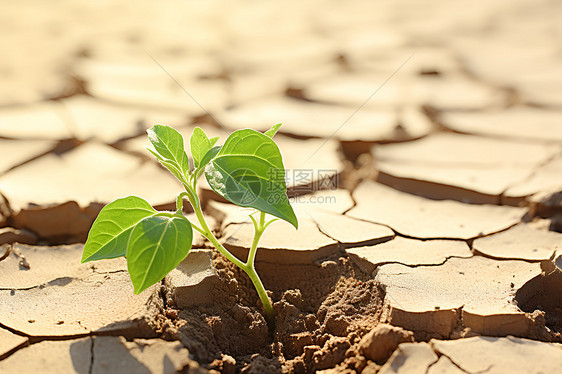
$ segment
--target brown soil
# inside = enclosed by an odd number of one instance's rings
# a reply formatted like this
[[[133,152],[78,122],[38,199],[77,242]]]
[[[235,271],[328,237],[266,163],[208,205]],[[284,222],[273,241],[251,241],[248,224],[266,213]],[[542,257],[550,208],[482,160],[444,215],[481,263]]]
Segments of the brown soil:
[[[293,265],[261,264],[258,269],[273,300],[276,314],[276,331],[268,331],[267,323],[261,313],[261,304],[249,278],[220,255],[215,255],[214,262],[219,274],[220,284],[214,291],[214,301],[212,305],[179,310],[175,308],[173,300],[166,300],[167,307],[160,328],[165,338],[181,340],[196,360],[206,367],[228,373],[238,372],[249,373],[312,373],[322,369],[338,367],[344,372],[360,371],[370,362],[359,354],[358,346],[361,339],[379,323],[384,295],[384,291],[363,273],[346,257],[325,261],[316,265]]]
[[[549,262],[543,262],[542,267],[543,273],[530,281],[521,288],[516,294],[516,299],[521,310],[531,313],[535,311],[543,311],[546,325],[552,332],[551,340],[559,342],[562,338],[562,310],[560,306],[562,305],[562,294],[560,291],[562,284],[562,273],[556,270],[555,266]]]
[[[60,3],[56,9],[38,9],[39,1],[11,2],[2,8],[0,43],[7,48],[0,65],[0,374],[23,373],[182,373],[187,374],[252,373],[386,374],[391,373],[557,373],[562,365],[562,173],[562,86],[559,15],[553,1],[507,0],[491,8],[485,1],[463,4],[365,1],[269,2],[232,1],[192,2],[144,2],[142,7],[131,7],[129,1]],[[124,258],[81,264],[82,245],[100,208],[114,199],[130,195],[143,197],[158,210],[174,210],[178,181],[146,151],[146,130],[158,122],[172,126],[182,133],[187,146],[195,125],[224,141],[227,134],[247,126],[263,132],[279,121],[284,123],[275,139],[283,156],[288,192],[300,223],[298,232],[282,224],[269,227],[255,261],[276,310],[276,329],[271,331],[263,316],[261,303],[247,275],[216,253],[201,251],[145,292],[134,295]],[[254,227],[245,217],[241,221],[204,182],[199,187],[209,223],[228,249],[238,257],[249,252]],[[196,233],[193,249],[207,248],[210,244]]]

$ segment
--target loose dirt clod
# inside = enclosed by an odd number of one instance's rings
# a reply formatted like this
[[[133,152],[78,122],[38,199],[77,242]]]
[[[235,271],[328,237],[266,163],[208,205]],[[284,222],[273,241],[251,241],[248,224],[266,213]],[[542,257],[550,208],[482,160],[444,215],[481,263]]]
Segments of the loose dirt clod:
[[[395,327],[387,324],[379,324],[372,330],[368,334],[363,337],[359,344],[359,351],[367,358],[378,363],[382,363],[387,360],[399,344],[405,342],[414,342],[413,333],[405,330],[399,327]]]

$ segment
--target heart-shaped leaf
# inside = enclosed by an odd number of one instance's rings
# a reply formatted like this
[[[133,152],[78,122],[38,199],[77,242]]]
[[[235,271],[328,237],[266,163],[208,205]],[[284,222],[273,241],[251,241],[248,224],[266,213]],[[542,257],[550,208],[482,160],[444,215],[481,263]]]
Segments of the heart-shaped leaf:
[[[156,151],[160,156],[158,159],[169,169],[171,168],[163,162],[173,164],[177,170],[182,173],[182,178],[178,178],[182,181],[185,180],[185,176],[189,174],[189,160],[184,147],[184,140],[182,135],[176,130],[168,126],[160,125],[156,125],[147,131],[149,139]],[[177,178],[178,176],[174,171],[170,170]]]
[[[286,191],[285,172],[280,151],[275,142],[268,136],[252,129],[243,129],[235,132],[230,135],[216,156],[205,168],[206,179],[213,190],[222,197],[240,206],[251,207],[278,217],[298,228],[298,221],[287,197]]]
[[[160,213],[160,214],[143,219],[135,225],[131,233],[126,254],[127,258],[127,266],[134,288],[134,293],[138,294],[161,280],[187,256],[192,245],[193,231],[191,224],[185,217],[171,214]]]
[[[82,263],[102,259],[109,259],[124,256],[126,252],[129,236],[134,226],[141,220],[157,213],[150,204],[141,198],[134,196],[127,197],[118,199],[110,203],[103,208],[94,222],[91,228],[83,250]]]

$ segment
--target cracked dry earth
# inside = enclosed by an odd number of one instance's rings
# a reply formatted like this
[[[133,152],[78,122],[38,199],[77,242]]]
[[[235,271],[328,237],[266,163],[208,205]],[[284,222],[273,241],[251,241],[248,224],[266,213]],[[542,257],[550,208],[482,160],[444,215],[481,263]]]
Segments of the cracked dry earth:
[[[554,1],[413,1],[375,2],[363,0],[260,3],[249,1],[80,3],[61,0],[46,2],[3,2],[0,14],[0,44],[4,49],[0,67],[0,373],[355,373],[557,373],[562,365],[562,95],[560,4]],[[290,195],[300,223],[298,232],[282,221],[269,227],[257,256],[257,266],[276,309],[276,331],[269,332],[249,279],[197,236],[191,254],[160,283],[134,296],[123,258],[80,265],[81,250],[90,226],[103,204],[131,193],[145,198],[158,209],[172,209],[181,186],[145,152],[145,130],[157,122],[174,126],[187,138],[196,124],[224,140],[229,132],[244,126],[264,130],[278,122],[285,123],[276,138],[284,156]],[[241,259],[247,255],[253,229],[246,212],[219,199],[203,181],[200,188],[209,222],[225,246]]]

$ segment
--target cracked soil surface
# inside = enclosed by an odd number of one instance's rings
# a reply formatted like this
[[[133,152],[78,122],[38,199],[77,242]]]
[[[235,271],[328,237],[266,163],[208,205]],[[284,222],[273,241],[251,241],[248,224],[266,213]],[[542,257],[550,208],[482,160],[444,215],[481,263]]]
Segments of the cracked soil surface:
[[[448,1],[291,1],[261,3],[247,0],[192,2],[86,2],[32,0],[23,2],[4,2],[0,7],[0,211],[0,373],[321,373],[325,374],[450,373],[558,373],[562,365],[562,28],[560,3],[552,0]],[[193,251],[160,283],[134,296],[124,258],[80,264],[81,252],[91,224],[105,203],[127,195],[140,195],[158,209],[172,209],[181,187],[145,150],[147,129],[158,122],[175,127],[187,138],[196,125],[224,141],[230,131],[248,127],[262,131],[279,122],[284,122],[276,138],[284,158],[288,191],[299,220],[298,232],[283,221],[270,225],[261,242],[255,263],[276,310],[276,330],[270,332],[249,278],[218,254],[204,238],[195,234]],[[209,223],[224,246],[241,259],[247,257],[253,232],[248,212],[223,201],[203,182],[199,185]]]

